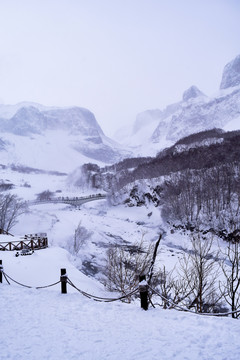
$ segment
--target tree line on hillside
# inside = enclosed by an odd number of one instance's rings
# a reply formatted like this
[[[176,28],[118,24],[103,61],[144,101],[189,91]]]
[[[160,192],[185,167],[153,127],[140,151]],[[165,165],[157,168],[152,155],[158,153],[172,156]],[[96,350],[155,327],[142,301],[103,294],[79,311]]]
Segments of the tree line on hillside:
[[[162,215],[168,222],[182,224],[192,224],[199,227],[203,225],[219,229],[226,229],[231,232],[240,226],[240,162],[234,162],[219,166],[211,167],[210,169],[198,170],[188,170],[184,172],[173,174],[164,182],[161,196],[162,210]]]
[[[175,145],[186,145],[194,143],[203,141],[207,139],[218,139],[225,138],[227,133],[224,132],[224,130],[216,128],[213,129],[204,131],[202,131],[197,133],[191,134],[178,140]],[[232,132],[230,132],[230,133],[232,137]]]
[[[191,135],[181,140],[177,144],[193,144],[182,149],[178,149],[176,145],[164,150],[154,158],[127,159],[117,164],[102,168],[94,164],[85,164],[82,168],[82,174],[79,185],[88,183],[90,187],[107,190],[110,200],[114,203],[123,201],[130,206],[140,206],[150,201],[156,206],[161,206],[164,219],[172,224],[191,224],[195,226],[205,225],[217,229],[225,229],[229,231],[234,231],[233,226],[240,226],[240,131],[225,133],[216,129]],[[219,141],[196,147],[196,141],[208,140],[216,137]],[[150,181],[155,181],[155,186],[148,190],[142,184]]]
[[[220,233],[223,238],[227,240],[236,235],[236,230],[240,228],[240,161],[213,167],[209,169],[193,170],[188,169],[184,171],[173,173],[169,175],[155,180],[155,184],[151,185],[140,181],[135,182],[131,186],[111,194],[110,198],[113,204],[117,204],[122,202],[129,206],[146,206],[150,203],[156,207],[160,207],[162,218],[173,227],[208,229],[212,228],[213,231]]]
[[[175,147],[160,154],[148,163],[139,165],[131,174],[130,178],[135,180],[142,179],[148,179],[167,175],[189,169],[193,169],[197,170],[202,169],[208,169],[221,164],[239,161],[240,149],[240,133],[230,138],[223,139],[224,141],[206,146],[201,146],[190,148],[184,151],[176,151]]]
[[[215,166],[227,163],[238,162],[240,157],[240,131],[222,133],[216,129],[192,135],[181,140],[173,146],[159,153],[156,157],[136,158],[126,159],[116,164],[101,168],[95,164],[86,164],[82,166],[81,178],[75,184],[80,185],[87,184],[91,187],[108,191],[117,191],[121,189],[125,186],[138,180],[155,178],[190,169],[196,170],[205,169],[209,169]],[[192,142],[202,141],[204,139],[211,139],[214,137],[221,141],[204,146],[190,146],[185,150],[179,151],[175,145],[183,144],[188,145]]]

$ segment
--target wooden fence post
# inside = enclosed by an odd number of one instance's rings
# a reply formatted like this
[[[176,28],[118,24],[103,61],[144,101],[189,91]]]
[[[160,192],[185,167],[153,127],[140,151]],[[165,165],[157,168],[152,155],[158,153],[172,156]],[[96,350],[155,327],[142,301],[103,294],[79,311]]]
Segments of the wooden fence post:
[[[0,283],[2,283],[2,273],[3,271],[2,260],[0,260]]]
[[[61,270],[60,282],[61,280],[61,293],[63,294],[67,294],[67,277],[66,270],[67,269],[63,268]]]
[[[146,276],[144,275],[140,275],[139,278],[139,286],[140,296],[141,304],[141,308],[145,310],[148,310],[148,284],[146,280]]]

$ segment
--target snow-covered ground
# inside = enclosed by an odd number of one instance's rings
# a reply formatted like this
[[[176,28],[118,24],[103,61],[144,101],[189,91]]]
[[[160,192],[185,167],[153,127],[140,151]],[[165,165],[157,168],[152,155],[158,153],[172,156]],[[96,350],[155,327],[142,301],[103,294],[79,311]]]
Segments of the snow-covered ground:
[[[182,313],[175,310],[164,310],[160,308],[151,308],[147,311],[141,310],[139,300],[129,304],[119,302],[111,303],[100,303],[84,297],[68,285],[68,294],[60,294],[60,284],[47,289],[28,289],[15,284],[8,285],[5,280],[0,286],[1,306],[0,347],[0,360],[40,360],[45,359],[54,360],[93,359],[102,360],[109,359],[113,360],[126,359],[159,359],[224,360],[235,360],[239,359],[240,346],[239,341],[240,321],[229,318],[208,317],[199,315]],[[69,277],[79,288],[99,296],[109,296],[98,282],[85,276],[70,263],[68,255],[65,250],[57,248],[50,248],[45,250],[35,251],[34,255],[15,258],[13,252],[5,252],[1,254],[5,272],[16,280],[32,286],[43,286],[59,280],[60,268],[65,266]]]
[[[79,268],[81,268],[81,263],[85,261],[92,266],[105,266],[106,250],[111,246],[117,244],[132,244],[141,241],[142,237],[148,242],[157,240],[160,232],[160,219],[159,210],[153,207],[149,208],[130,208],[122,206],[114,207],[109,206],[106,200],[98,200],[81,205],[80,209],[63,204],[45,204],[30,206],[29,211],[21,216],[18,223],[11,232],[15,235],[22,235],[43,232],[47,233],[50,246],[59,246],[69,250],[69,244],[73,242],[74,232],[79,223],[91,233],[89,237],[82,245],[78,257],[72,257],[73,263]],[[151,217],[146,216],[152,211]]]
[[[46,289],[29,289],[13,283],[9,286],[4,279],[0,287],[1,308],[0,337],[0,360],[18,360],[93,359],[172,359],[235,360],[239,358],[240,347],[238,339],[240,321],[229,318],[208,317],[162,309],[157,307],[146,312],[140,309],[139,299],[130,304],[118,302],[112,303],[99,303],[84,297],[68,285],[68,294],[60,294],[60,284]],[[0,258],[3,262],[4,270],[9,276],[21,283],[35,287],[51,284],[59,280],[60,268],[66,268],[69,278],[82,290],[101,297],[115,297],[119,294],[109,294],[98,280],[99,274],[91,277],[84,274],[84,261],[94,266],[104,267],[107,248],[115,243],[133,243],[142,239],[143,234],[146,241],[156,241],[163,226],[159,210],[153,207],[111,207],[105,199],[82,205],[79,209],[63,204],[45,204],[30,206],[28,212],[20,216],[18,224],[11,230],[16,239],[25,234],[43,232],[48,233],[49,249],[36,251],[30,256],[15,257],[13,252],[0,252]],[[37,193],[45,190],[58,191],[60,196],[82,196],[78,189],[71,188],[66,182],[66,176],[58,176],[43,174],[23,174],[2,168],[1,176],[5,183],[9,181],[15,185],[12,191],[27,200],[34,199]],[[158,260],[160,264],[172,269],[182,252],[182,248],[189,247],[187,236],[167,233],[161,243]],[[69,242],[73,241],[74,232],[79,222],[91,233],[88,240],[82,245],[78,257],[72,255],[67,251]],[[7,237],[0,235],[0,241],[5,241]]]
[[[1,284],[1,303],[0,354],[1,360],[40,360],[44,359],[55,360],[77,360],[82,359],[91,360],[148,359],[211,360],[238,360],[240,348],[239,341],[240,322],[229,318],[215,318],[183,313],[173,310],[151,309],[147,312],[141,310],[137,301],[133,304],[113,303],[100,303],[83,297],[78,293],[60,294],[60,291],[27,289]]]
[[[237,118],[230,121],[224,128],[225,131],[230,131],[239,130],[240,118],[240,117],[237,117]]]
[[[51,360],[94,359],[168,359],[235,360],[239,358],[240,345],[238,339],[240,328],[240,321],[229,318],[216,318],[184,313],[173,310],[164,310],[157,307],[146,312],[141,310],[138,298],[134,303],[128,304],[119,302],[111,303],[100,303],[84,297],[68,285],[68,294],[60,294],[60,284],[46,289],[29,289],[13,283],[9,286],[4,279],[0,287],[1,304],[0,349],[0,360],[38,360],[47,359]],[[93,230],[92,238],[83,248],[80,256],[87,256],[87,252],[99,257],[99,264],[104,256],[105,248],[97,245],[96,241],[108,243],[115,239],[106,235],[111,233],[120,236],[125,240],[138,240],[145,228],[147,240],[154,240],[158,233],[160,222],[159,214],[155,211],[147,222],[144,208],[110,208],[104,200],[87,204],[77,211],[63,205],[54,205],[48,204],[31,207],[31,212],[21,217],[19,223],[14,229],[19,234],[21,229],[24,233],[47,231],[51,245],[48,249],[35,251],[33,255],[15,257],[13,252],[0,252],[6,274],[21,283],[35,287],[51,284],[59,280],[60,268],[66,268],[68,276],[77,287],[89,293],[103,297],[116,297],[118,294],[110,295],[98,281],[85,275],[75,267],[72,256],[58,245],[64,246],[67,240],[72,238],[74,229],[80,219],[87,229]],[[160,251],[160,259],[172,267],[178,256],[173,256],[167,245],[184,245],[184,238],[174,239],[174,235],[168,235],[163,241]],[[4,235],[1,240],[7,240]]]
[[[89,158],[83,155],[74,148],[80,143],[84,142],[84,138],[79,135],[78,136],[70,135],[66,136],[66,132],[60,130],[50,131],[45,131],[44,135],[34,134],[28,137],[22,137],[17,135],[6,133],[1,134],[1,139],[7,143],[7,151],[1,151],[1,164],[5,164],[8,165],[9,163],[20,164],[23,166],[28,166],[37,169],[43,169],[47,171],[52,171],[67,172],[72,171],[81,164],[89,162]],[[102,163],[94,160],[95,163]]]

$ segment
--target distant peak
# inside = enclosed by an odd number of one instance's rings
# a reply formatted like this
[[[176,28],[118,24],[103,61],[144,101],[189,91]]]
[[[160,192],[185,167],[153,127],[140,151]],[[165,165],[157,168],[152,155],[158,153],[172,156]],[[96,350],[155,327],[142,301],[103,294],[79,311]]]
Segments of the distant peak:
[[[222,80],[220,85],[220,89],[227,89],[227,88],[236,86],[240,85],[240,56],[239,54],[236,58],[227,64],[225,66],[223,71]]]
[[[200,96],[205,96],[197,87],[193,85],[194,86],[192,86],[186,90],[183,94],[183,101],[186,101],[192,98],[196,98]]]

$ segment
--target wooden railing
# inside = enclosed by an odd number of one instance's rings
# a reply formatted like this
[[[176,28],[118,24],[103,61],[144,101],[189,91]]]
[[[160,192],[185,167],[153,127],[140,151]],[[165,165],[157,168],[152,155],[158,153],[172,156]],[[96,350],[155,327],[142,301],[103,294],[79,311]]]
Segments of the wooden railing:
[[[47,235],[46,233],[43,233],[39,234],[33,234],[25,235],[21,240],[5,242],[0,242],[0,251],[13,251],[17,250],[18,251],[24,249],[29,249],[34,250],[43,249],[48,247],[48,242]]]

